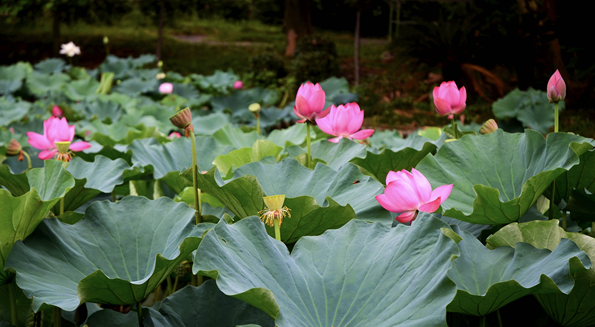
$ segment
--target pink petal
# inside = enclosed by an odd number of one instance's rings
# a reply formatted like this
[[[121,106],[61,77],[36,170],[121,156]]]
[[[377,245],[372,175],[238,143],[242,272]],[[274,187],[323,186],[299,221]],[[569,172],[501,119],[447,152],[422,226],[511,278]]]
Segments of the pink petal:
[[[39,159],[44,160],[52,159],[58,151],[56,150],[44,150],[39,153],[38,156]]]
[[[452,111],[455,114],[459,114],[464,111],[465,107],[466,109],[466,104],[464,103],[461,105],[453,108]]]
[[[331,125],[330,124],[330,117],[328,116],[326,117],[321,119],[321,118],[316,119],[316,122],[320,129],[325,133],[330,135],[337,136],[334,131]]]
[[[294,112],[299,118],[306,119],[310,119],[311,113],[309,104],[305,98],[299,95],[296,99],[296,103],[294,107]]]
[[[402,212],[416,210],[418,209],[420,204],[420,200],[417,195],[417,193],[413,185],[411,185],[397,180],[388,184],[385,190],[385,194],[390,202],[399,210],[395,212]]]
[[[386,178],[386,185],[387,185],[391,182],[395,180],[399,179],[397,172],[393,171],[389,171]]]
[[[451,113],[451,107],[449,102],[441,98],[435,97],[434,99],[434,103],[436,107],[438,114],[442,115],[446,115]]]
[[[398,207],[393,204],[393,203],[389,201],[385,194],[380,194],[375,197],[379,204],[385,209],[391,212],[400,212]]]
[[[451,107],[459,104],[460,93],[455,83],[453,82],[454,83],[450,84],[447,90],[447,93],[445,97],[440,97],[448,101]]]
[[[344,137],[340,136],[339,137],[328,139],[329,142],[335,143],[339,143],[340,139]]]
[[[441,203],[441,198],[439,197],[433,201],[426,203],[420,206],[419,211],[421,211],[431,213],[435,212],[439,207]]]
[[[351,134],[348,130],[348,126],[351,118],[348,111],[346,110],[344,106],[339,106],[337,109],[337,115],[334,124],[333,128],[337,135],[341,135],[345,136]]]
[[[37,133],[31,132],[26,132],[27,136],[29,137],[28,141],[31,146],[37,149],[44,150],[49,149],[54,147],[54,144],[51,142],[44,136]]]
[[[357,132],[351,135],[350,136],[356,139],[361,140],[365,139],[371,136],[374,132],[374,130],[372,129],[366,129]]]
[[[310,110],[317,113],[320,112],[324,109],[325,99],[325,93],[321,88],[320,90],[314,91],[311,94],[309,99],[307,99],[310,107]]]
[[[363,123],[364,119],[364,111],[360,110],[358,105],[354,103],[351,105],[355,105],[356,109],[354,111],[354,107],[349,108],[350,110],[351,118],[349,122],[347,127],[347,131],[349,134],[353,134],[358,131],[361,127]]]
[[[316,115],[317,118],[323,118],[327,116],[330,112],[331,107],[330,107]]]
[[[557,90],[561,100],[565,99],[566,95],[566,85],[563,79],[560,76],[560,78],[556,83],[555,85],[556,89]]]
[[[433,98],[436,99],[434,98],[438,98],[440,97],[439,92],[440,88],[439,87],[435,87],[433,90]]]
[[[402,223],[407,223],[411,221],[415,218],[416,211],[410,211],[403,213],[396,217],[395,220],[396,220]]]
[[[432,194],[432,188],[429,182],[425,176],[420,172],[414,168],[412,168],[412,173],[414,181],[418,194],[420,200],[423,203],[430,201]]]
[[[462,106],[464,106],[466,102],[467,96],[466,88],[463,85],[459,91],[459,101],[457,107]]]
[[[442,199],[441,200],[440,204],[444,202],[449,196],[452,190],[454,184],[448,184],[450,185],[445,185],[438,187],[432,191],[431,200],[432,201],[438,198]]]
[[[69,143],[70,141],[71,143],[74,138],[75,132],[75,126],[73,125],[71,126],[69,126],[69,141],[68,139]]]
[[[75,151],[81,151],[90,148],[91,146],[92,145],[87,142],[81,141],[73,143],[72,143],[69,148],[70,150]]]

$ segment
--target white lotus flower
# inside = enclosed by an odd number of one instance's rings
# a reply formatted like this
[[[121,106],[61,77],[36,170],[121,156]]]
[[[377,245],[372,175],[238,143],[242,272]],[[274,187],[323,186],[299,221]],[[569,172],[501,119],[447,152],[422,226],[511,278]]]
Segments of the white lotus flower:
[[[70,42],[66,44],[62,44],[61,47],[60,54],[65,54],[70,57],[72,57],[75,55],[80,55],[81,52],[79,47],[74,44],[73,42]]]

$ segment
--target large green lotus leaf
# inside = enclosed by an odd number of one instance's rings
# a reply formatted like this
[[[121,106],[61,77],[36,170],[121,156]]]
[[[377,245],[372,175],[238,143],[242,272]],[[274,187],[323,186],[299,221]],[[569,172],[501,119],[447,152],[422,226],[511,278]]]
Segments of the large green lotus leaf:
[[[454,241],[443,235],[441,228],[448,229],[448,225],[435,218],[417,219],[412,227],[402,225],[395,228],[358,221],[353,221],[338,230],[328,231],[321,236],[303,238],[294,247],[291,256],[285,246],[268,235],[258,218],[250,217],[232,225],[221,222],[206,235],[195,256],[193,271],[214,278],[222,292],[247,302],[261,309],[274,318],[277,326],[398,326],[446,326],[446,306],[454,297],[457,288],[445,275],[451,267],[451,257],[459,253]]]
[[[221,144],[233,146],[235,148],[240,149],[238,148],[252,147],[255,141],[262,137],[255,131],[247,133],[244,132],[239,128],[234,127],[230,124],[229,124],[213,133],[212,137]]]
[[[279,146],[285,147],[289,141],[290,144],[299,145],[306,143],[307,127],[303,124],[296,124],[288,128],[282,129],[275,129],[267,136],[267,140],[273,142]],[[316,136],[315,132],[311,130],[310,135],[313,140]]]
[[[261,124],[261,128],[267,129],[276,125],[283,121],[290,121],[294,119],[295,115],[293,109],[293,105],[287,105],[283,108],[278,108],[274,106],[261,108],[260,115]],[[250,122],[245,123],[250,126],[256,126],[256,121],[253,120]],[[302,125],[301,123],[296,125]]]
[[[268,156],[271,156],[276,159],[279,155],[283,148],[270,141],[258,139],[252,147],[243,148],[232,151],[226,154],[220,155],[214,159],[213,164],[217,167],[224,177],[230,178],[233,174],[233,170],[248,163],[259,161]]]
[[[59,73],[66,69],[68,69],[64,60],[60,58],[50,58],[45,60],[44,60],[34,65],[34,67],[35,71],[40,72],[46,74],[52,74]]]
[[[444,144],[435,156],[428,155],[415,167],[426,176],[434,188],[443,185],[454,183],[454,187],[448,199],[442,204],[446,216],[478,224],[504,224],[516,221],[532,206],[555,178],[579,163],[579,156],[592,148],[587,139],[574,135],[562,133],[550,133],[545,140],[540,133],[528,129],[522,134],[511,134],[498,130],[493,133],[481,136],[466,136],[456,141]]]
[[[113,88],[114,92],[122,93],[130,96],[134,96],[139,95],[142,93],[147,93],[152,91],[156,91],[158,86],[158,81],[155,79],[148,80],[144,80],[140,78],[130,78],[120,83],[120,84]]]
[[[584,153],[580,156],[580,163],[562,174],[556,179],[556,185],[555,189],[556,195],[556,203],[559,203],[559,199],[562,199],[568,202],[571,194],[574,189],[582,190],[585,189],[592,193],[595,193],[595,168],[595,150],[591,150]],[[546,193],[551,195],[552,188],[550,187]]]
[[[144,197],[128,196],[117,202],[102,201],[94,202],[88,207],[82,220],[74,225],[68,225],[54,219],[46,219],[26,241],[16,243],[7,261],[7,266],[15,270],[17,284],[29,297],[33,297],[33,308],[36,312],[44,302],[69,311],[76,309],[79,304],[86,302],[120,305],[138,303],[151,293],[173,270],[188,255],[198,247],[202,234],[210,224],[194,225],[194,210],[185,205],[163,197],[156,200],[150,200]]]
[[[30,186],[28,182],[27,176],[25,172],[18,174],[13,174],[11,171],[9,166],[5,164],[0,164],[0,185],[6,188],[14,196],[20,196],[26,193],[30,190]]]
[[[274,327],[274,320],[262,311],[247,303],[225,295],[217,287],[215,281],[209,279],[199,287],[188,286],[178,291],[150,308],[143,308],[143,316],[145,324],[154,326],[175,327],[195,326],[208,327],[235,326],[253,323],[263,327]],[[93,314],[87,321],[88,327],[101,327],[105,326],[122,327],[138,325],[137,314],[133,312],[124,314],[111,310],[102,310]]]
[[[348,139],[344,138],[339,141],[338,144],[326,141],[326,140],[321,141],[312,145],[311,150],[311,154],[314,159],[322,159],[330,168],[337,170],[345,165],[354,158],[359,157],[364,157],[366,154],[366,147],[363,145]],[[290,146],[287,151],[291,157],[296,157],[307,152],[307,149],[296,146]]]
[[[120,116],[122,116],[124,112],[122,106],[115,102],[112,101],[96,100],[95,101],[89,102],[84,103],[84,111],[88,118],[86,119],[91,120],[96,117],[103,122],[107,121],[111,122],[115,122],[119,120]]]
[[[192,99],[199,98],[200,95],[195,86],[191,84],[186,84],[174,83],[173,86],[173,91],[172,93],[180,96],[187,99]]]
[[[549,316],[562,326],[586,327],[595,325],[595,267],[591,267],[589,270],[575,273],[573,275],[575,285],[571,292],[567,295],[561,292],[546,294],[537,294],[536,297]],[[582,234],[566,232],[558,226],[558,220],[551,220],[547,221],[534,221],[518,224],[511,224],[503,228],[487,239],[487,247],[496,248],[502,246],[514,246],[520,242],[528,243],[538,248],[551,250],[556,248],[564,238],[570,239],[589,256],[591,262],[595,262],[595,241],[592,237]]]
[[[13,197],[8,191],[0,189],[0,284],[5,283],[9,275],[4,269],[4,264],[16,241],[22,240],[32,233],[40,222],[44,219],[50,208],[58,202],[74,185],[74,180],[66,171],[61,162],[53,160],[46,160],[44,168],[37,168],[27,171],[26,176],[31,189],[27,193],[18,197]]]
[[[414,167],[428,154],[434,152],[438,148],[433,144],[429,142],[423,144],[422,149],[417,149],[410,147],[404,147],[396,151],[389,149],[385,149],[381,154],[376,154],[368,151],[365,158],[355,157],[349,161],[364,169],[372,176],[384,185],[386,180],[386,177],[390,171],[410,170]]]
[[[228,96],[214,98],[211,100],[212,108],[216,111],[220,111],[229,110],[233,116],[242,116],[242,114],[248,112],[248,106],[253,103],[260,103],[261,105],[268,106],[272,105],[277,101],[279,97],[276,91],[257,87],[252,89],[237,91]]]
[[[563,239],[553,251],[546,249],[538,249],[527,243],[520,242],[515,244],[515,248],[507,247],[501,247],[491,250],[487,248],[472,235],[455,227],[455,231],[463,238],[457,244],[461,253],[460,257],[453,261],[453,268],[448,273],[448,277],[457,284],[457,295],[447,308],[449,312],[457,312],[479,316],[484,316],[497,310],[507,304],[529,294],[556,292],[567,294],[571,291],[574,285],[572,274],[586,270],[591,267],[591,262],[586,254],[580,250],[575,243],[567,239]]]
[[[349,164],[336,171],[325,165],[320,164],[313,170],[308,169],[292,159],[286,159],[278,163],[269,166],[259,162],[247,164],[237,169],[234,174],[234,179],[248,175],[256,177],[265,195],[285,194],[289,198],[301,196],[309,196],[322,206],[327,205],[325,200],[329,197],[343,206],[350,205],[359,219],[381,222],[391,224],[392,220],[390,213],[381,207],[375,199],[376,195],[384,192],[382,185],[368,176],[363,175],[356,166]],[[292,207],[292,216],[296,207]]]
[[[0,94],[8,94],[13,93],[20,89],[22,86],[22,82],[19,80],[4,80],[0,79]]]
[[[72,211],[94,198],[101,193],[108,193],[112,192],[115,186],[123,183],[124,179],[123,175],[125,171],[131,170],[130,166],[122,159],[111,160],[103,156],[96,156],[93,162],[88,162],[76,157],[68,165],[67,170],[76,180],[75,186],[68,192],[64,198],[64,211]],[[57,205],[54,212],[60,212]]]
[[[213,135],[216,131],[225,126],[229,124],[229,120],[228,116],[220,112],[216,112],[205,116],[194,116],[192,122],[194,126],[194,131],[195,135],[204,135],[209,136]]]
[[[393,144],[393,139],[397,138],[401,139],[403,138],[398,130],[386,130],[382,131],[375,131],[373,135],[368,138],[369,144],[373,147],[380,149],[388,146]]]
[[[6,284],[0,286],[0,327],[12,327],[13,325],[9,324],[8,321],[11,321],[11,306],[9,289],[10,285]],[[15,297],[17,310],[17,314],[19,326],[26,326],[26,322],[28,317],[31,312],[31,300],[19,289],[14,284],[15,292]],[[1,324],[5,322],[5,325]]]
[[[30,92],[38,96],[46,96],[48,92],[53,91],[57,91],[61,90],[62,86],[67,83],[71,78],[67,75],[62,73],[58,73],[51,75],[40,73],[34,72],[28,76],[26,82],[27,88],[28,86]]]
[[[28,114],[32,107],[31,103],[24,101],[19,101],[9,100],[3,97],[0,100],[0,126],[7,126],[14,122],[18,122],[19,121]]]
[[[88,77],[88,78],[80,80],[74,81],[64,85],[64,94],[70,99],[76,101],[83,100],[87,97],[95,94],[96,89],[98,88],[99,84],[96,79],[92,77]]]
[[[27,62],[19,62],[9,66],[0,66],[0,80],[17,80],[22,81],[27,75],[33,71],[31,64]]]
[[[164,144],[159,144],[153,140],[136,140],[127,148],[133,152],[132,159],[134,166],[143,167],[151,166],[153,170],[153,175],[155,179],[161,179],[168,175],[168,179],[163,180],[171,187],[179,184],[182,188],[177,187],[171,188],[177,193],[181,192],[185,184],[180,181],[179,173],[171,173],[174,172],[179,172],[184,170],[192,165],[192,155],[191,140],[187,138],[180,138]],[[197,163],[201,170],[207,170],[213,167],[213,160],[221,153],[227,153],[234,149],[233,147],[221,144],[211,137],[196,136],[197,156]]]
[[[189,75],[192,79],[201,90],[210,93],[223,94],[227,94],[230,89],[232,89],[234,82],[240,79],[239,75],[234,74],[233,70],[229,69],[226,73],[220,70],[216,70],[214,74],[209,76],[205,76],[196,74]]]
[[[90,131],[91,133],[90,139],[95,141],[102,145],[109,145],[113,146],[117,144],[131,144],[134,140],[154,137],[161,141],[165,141],[166,137],[160,134],[158,130],[154,127],[147,127],[142,124],[134,126],[128,126],[124,120],[108,125],[103,123],[99,120],[95,120],[82,125],[81,131]]]
[[[337,105],[357,101],[358,97],[357,93],[349,93],[349,84],[344,77],[339,78],[335,77],[331,77],[319,83],[321,87],[325,92],[327,102],[330,101],[331,103]]]

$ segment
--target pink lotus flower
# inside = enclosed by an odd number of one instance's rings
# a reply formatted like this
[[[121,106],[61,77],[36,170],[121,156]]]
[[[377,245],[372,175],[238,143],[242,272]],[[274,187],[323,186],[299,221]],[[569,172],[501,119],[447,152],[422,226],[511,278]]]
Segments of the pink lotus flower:
[[[465,109],[467,96],[465,87],[463,87],[459,90],[454,80],[449,82],[442,82],[440,86],[434,88],[433,93],[434,101],[438,114],[443,115],[448,115],[448,119],[452,119],[454,114],[460,114]]]
[[[317,82],[316,86],[310,82],[306,82],[306,84],[301,85],[296,96],[296,102],[294,108],[294,113],[301,119],[296,122],[303,123],[307,121],[313,121],[318,118],[325,118],[330,112],[330,107],[323,111],[325,103],[325,93]]]
[[[63,112],[59,106],[55,105],[54,105],[52,109],[52,115],[55,117],[61,117],[63,116]]]
[[[358,130],[361,128],[364,118],[364,111],[360,109],[357,103],[349,103],[344,106],[340,105],[336,108],[333,104],[330,108],[330,112],[326,117],[316,119],[317,124],[323,132],[337,137],[328,140],[331,142],[338,143],[341,138],[345,137],[345,138],[362,140],[370,136],[374,133],[373,129]]]
[[[552,103],[556,103],[565,99],[566,95],[566,85],[563,79],[558,70],[557,69],[553,75],[550,78],[547,85],[547,96],[551,104]]]
[[[233,85],[234,89],[242,89],[243,87],[243,82],[239,80],[237,81],[235,81]]]
[[[159,92],[162,94],[169,94],[173,92],[173,84],[171,83],[162,83],[159,87]]]
[[[181,134],[177,132],[173,132],[167,137],[170,139],[180,138],[181,136]]]
[[[384,194],[377,195],[376,199],[382,207],[392,212],[401,213],[395,219],[402,223],[406,223],[415,219],[417,215],[417,210],[421,211],[431,213],[437,210],[440,205],[448,198],[453,188],[453,184],[440,186],[433,190],[428,180],[420,172],[413,168],[411,173],[406,170],[403,170],[398,172],[390,171],[386,179],[387,186]]]
[[[48,120],[44,121],[44,135],[32,132],[27,132],[27,136],[29,137],[28,141],[32,147],[42,150],[37,157],[42,160],[52,159],[58,152],[55,142],[72,142],[75,132],[75,125],[69,126],[66,118],[62,118],[50,117]],[[91,147],[91,145],[87,142],[81,141],[70,144],[69,149],[73,151],[81,151]]]

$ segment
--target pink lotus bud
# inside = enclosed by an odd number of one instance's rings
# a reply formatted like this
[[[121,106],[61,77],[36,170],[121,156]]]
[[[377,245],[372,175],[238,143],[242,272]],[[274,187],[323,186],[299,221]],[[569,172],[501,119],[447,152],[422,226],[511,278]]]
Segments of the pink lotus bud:
[[[237,81],[235,81],[233,85],[234,89],[242,89],[243,87],[243,82],[239,80]]]
[[[162,83],[159,87],[159,92],[162,94],[171,94],[173,91],[173,84],[171,83]]]
[[[301,85],[297,92],[295,105],[294,108],[294,112],[298,118],[302,118],[297,123],[303,123],[307,121],[313,122],[316,118],[325,118],[330,112],[330,107],[323,111],[325,102],[325,93],[317,82],[315,85],[307,81],[306,84]]]
[[[558,70],[557,69],[553,75],[550,78],[547,85],[547,96],[550,103],[557,103],[565,99],[566,95],[566,85],[563,79]]]
[[[443,115],[448,115],[448,119],[452,119],[454,114],[460,114],[465,109],[467,96],[465,87],[463,87],[459,90],[454,80],[449,82],[442,82],[439,87],[435,87],[433,91],[434,102],[438,114]]]
[[[346,137],[344,138],[363,140],[375,133],[373,129],[359,130],[363,124],[364,116],[364,111],[355,103],[347,103],[349,104],[336,106],[332,105],[330,108],[330,112],[326,117],[316,119],[316,122],[322,131],[330,135],[337,136],[334,138],[328,140],[331,142],[338,143],[341,138]]]
[[[58,152],[58,148],[57,144],[61,142],[68,142],[68,149],[74,151],[81,151],[91,147],[91,145],[87,142],[75,142],[71,144],[75,134],[75,125],[69,126],[66,118],[62,118],[50,117],[48,120],[44,121],[44,136],[34,132],[27,132],[28,141],[32,147],[42,150],[38,155],[39,159],[43,160],[52,159]]]
[[[63,112],[59,106],[55,105],[54,105],[52,109],[52,114],[54,117],[58,117],[58,118],[63,116]]]
[[[22,146],[21,145],[17,140],[13,139],[12,138],[6,150],[6,155],[9,156],[15,156],[20,154],[22,150]]]
[[[384,194],[377,195],[376,199],[382,207],[391,212],[400,213],[395,219],[402,223],[406,223],[415,219],[418,211],[431,213],[437,210],[442,203],[448,198],[453,188],[453,184],[440,186],[433,190],[429,182],[422,173],[413,168],[411,173],[406,170],[403,170],[398,172],[390,171],[386,179],[386,188]]]
[[[168,138],[171,139],[180,138],[181,136],[181,134],[177,132],[172,132],[169,136]]]

